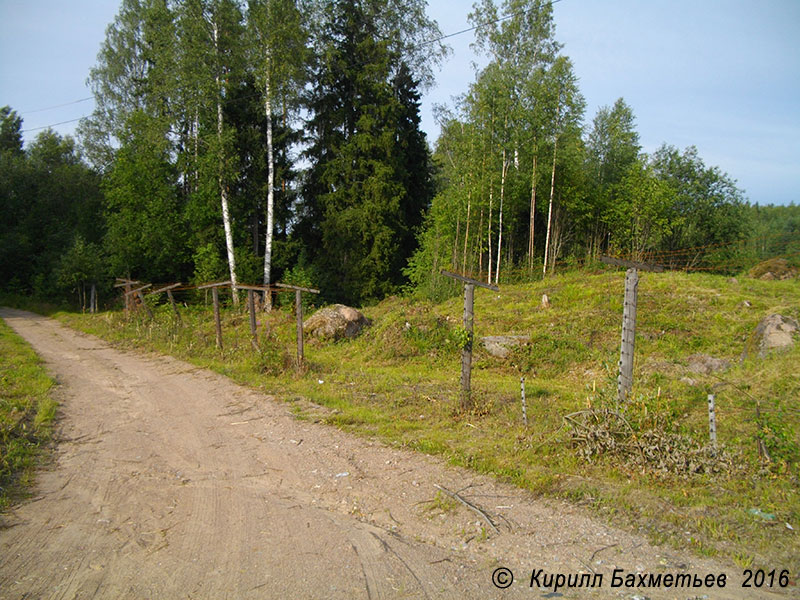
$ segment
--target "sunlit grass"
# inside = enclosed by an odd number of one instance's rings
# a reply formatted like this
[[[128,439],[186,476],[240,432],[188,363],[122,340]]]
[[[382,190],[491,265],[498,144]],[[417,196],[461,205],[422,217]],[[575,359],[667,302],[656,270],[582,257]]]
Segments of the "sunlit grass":
[[[0,319],[0,510],[27,493],[32,482],[36,459],[42,447],[50,438],[50,427],[56,413],[57,406],[50,394],[53,383],[33,350]]]
[[[501,286],[501,293],[478,289],[475,298],[475,335],[527,334],[532,341],[503,359],[491,357],[476,344],[473,367],[473,411],[458,410],[462,300],[460,295],[438,304],[395,297],[363,310],[374,325],[355,340],[325,343],[307,339],[305,369],[294,369],[294,316],[289,308],[259,316],[260,350],[252,349],[246,315],[229,308],[223,312],[224,351],[215,348],[211,310],[200,305],[182,309],[183,327],[176,322],[168,306],[156,307],[156,320],[110,312],[95,316],[59,314],[64,322],[119,343],[173,354],[285,399],[305,398],[326,410],[319,412],[296,406],[298,416],[324,420],[344,429],[445,458],[451,463],[504,478],[535,493],[560,496],[589,507],[613,524],[644,529],[654,540],[744,564],[800,569],[800,544],[790,527],[800,527],[798,487],[800,432],[800,347],[763,359],[740,360],[746,340],[761,318],[774,312],[800,317],[800,283],[677,273],[640,274],[634,393],[627,414],[639,423],[661,423],[701,445],[707,443],[707,394],[716,394],[718,442],[739,458],[740,470],[729,473],[684,475],[634,468],[609,455],[587,463],[568,440],[565,414],[614,404],[619,346],[624,272],[559,274],[542,282]],[[700,352],[730,361],[730,369],[716,375],[701,375],[687,371],[687,356]],[[525,376],[529,427],[522,424],[519,380]],[[753,507],[776,515],[775,523],[765,524],[747,512]],[[757,438],[771,448],[772,462],[759,462]],[[551,308],[541,308],[542,293],[550,296]]]

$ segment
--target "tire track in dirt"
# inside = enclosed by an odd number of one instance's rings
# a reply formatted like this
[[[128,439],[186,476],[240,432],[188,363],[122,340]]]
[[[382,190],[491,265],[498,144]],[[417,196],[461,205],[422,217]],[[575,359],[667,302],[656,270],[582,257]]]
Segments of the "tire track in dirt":
[[[57,398],[61,404],[54,463],[40,473],[35,498],[0,516],[0,598],[315,598],[346,599],[543,597],[547,592],[527,587],[532,568],[552,573],[603,572],[606,582],[591,597],[633,598],[636,590],[610,590],[611,570],[710,573],[729,572],[734,579],[737,570],[651,546],[643,539],[596,522],[578,508],[564,503],[535,500],[522,491],[461,469],[448,468],[439,460],[353,437],[327,426],[293,419],[286,404],[234,384],[220,376],[173,359],[118,350],[97,339],[73,331],[52,320],[20,311],[0,308],[0,316],[35,348],[59,383]],[[459,491],[499,519],[501,534],[484,534],[485,525],[474,512],[460,506],[445,514],[428,513],[423,506],[436,496],[436,485]],[[516,572],[518,581],[508,590],[496,590],[490,581],[495,568],[502,565]],[[701,590],[712,598],[746,598],[733,586],[720,592]],[[649,589],[649,598],[694,597],[691,593]],[[587,590],[559,590],[565,598],[583,597]]]

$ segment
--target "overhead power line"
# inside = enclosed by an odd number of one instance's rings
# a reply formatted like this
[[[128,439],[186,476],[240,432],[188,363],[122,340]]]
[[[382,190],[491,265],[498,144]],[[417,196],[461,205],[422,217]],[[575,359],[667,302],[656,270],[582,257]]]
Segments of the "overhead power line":
[[[30,114],[47,111],[72,105],[95,99],[93,95],[88,97],[65,103],[34,110],[26,111],[21,111],[25,114]]]
[[[493,20],[478,24],[478,25],[436,38],[422,42],[415,47],[419,48],[431,44],[460,35],[471,32],[484,27],[502,22],[531,12],[540,7],[533,7],[526,10],[521,10],[498,18]],[[553,5],[563,0],[552,0],[546,4]]]
[[[419,48],[440,42],[444,40],[468,33],[490,25],[496,24],[528,13],[539,7],[532,7],[532,8],[511,13],[490,21],[484,22],[469,28],[465,29],[422,42],[416,45],[415,48]],[[39,109],[24,112],[23,115],[47,111],[92,100],[94,96],[88,97],[65,103]],[[22,133],[30,132],[49,128],[78,121],[90,115],[83,115],[82,117],[38,127],[25,129],[21,130]],[[252,96],[227,100],[224,104],[231,102],[244,100]],[[563,0],[552,0],[547,3],[551,6]]]
[[[67,124],[79,121],[86,116],[80,117],[64,121],[43,126],[25,129],[21,130],[22,133],[35,131],[49,128],[54,127],[60,125]]]

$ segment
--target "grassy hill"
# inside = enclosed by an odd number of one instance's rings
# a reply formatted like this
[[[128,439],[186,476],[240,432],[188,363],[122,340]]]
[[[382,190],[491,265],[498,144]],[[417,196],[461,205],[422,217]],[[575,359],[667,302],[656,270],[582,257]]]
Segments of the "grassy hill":
[[[473,371],[473,409],[463,413],[458,406],[462,302],[460,294],[440,304],[395,297],[363,310],[374,324],[354,341],[307,342],[307,366],[299,373],[291,367],[294,350],[294,315],[288,308],[259,317],[260,351],[251,348],[246,314],[229,310],[224,315],[225,351],[216,350],[210,310],[201,306],[183,309],[183,328],[176,322],[168,306],[158,307],[153,322],[142,316],[126,320],[118,311],[92,316],[61,314],[68,323],[108,338],[170,353],[216,370],[292,403],[299,417],[325,421],[360,434],[445,457],[450,462],[506,478],[536,494],[569,498],[619,526],[641,528],[657,541],[691,548],[702,555],[727,557],[741,566],[800,569],[798,476],[800,464],[800,338],[794,349],[762,358],[741,356],[749,337],[762,318],[773,313],[800,318],[800,283],[678,273],[640,274],[634,386],[631,401],[617,411],[615,404],[624,272],[571,272],[532,284],[501,285],[501,291],[475,290],[475,335],[530,335],[530,343],[516,348],[504,359],[492,357],[476,343]],[[689,357],[700,353],[729,361],[729,368],[711,375],[689,370]],[[707,394],[715,393],[719,451],[708,448]],[[522,425],[520,380],[525,377],[529,426]],[[540,304],[543,293],[551,299],[549,309]]]

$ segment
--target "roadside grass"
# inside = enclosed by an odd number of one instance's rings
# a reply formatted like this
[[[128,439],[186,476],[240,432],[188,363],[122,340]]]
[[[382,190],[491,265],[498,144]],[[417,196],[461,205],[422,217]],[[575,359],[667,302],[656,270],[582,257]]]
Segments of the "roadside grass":
[[[216,350],[211,309],[201,304],[181,309],[182,327],[166,305],[155,306],[155,320],[110,311],[99,315],[55,314],[65,323],[119,344],[175,355],[292,402],[302,398],[312,402],[292,405],[298,417],[327,422],[346,430],[445,458],[448,462],[504,478],[536,494],[566,498],[617,525],[645,532],[653,541],[728,560],[741,567],[800,570],[800,497],[797,490],[800,471],[800,347],[762,359],[741,356],[748,338],[761,318],[774,312],[800,318],[800,281],[732,280],[722,276],[674,273],[640,274],[634,391],[622,414],[632,433],[624,442],[668,458],[657,464],[587,443],[566,416],[578,413],[595,420],[614,411],[624,272],[568,272],[536,283],[501,286],[500,293],[477,288],[475,303],[475,339],[485,335],[528,334],[532,340],[503,359],[491,357],[477,345],[473,361],[473,409],[463,413],[458,407],[462,302],[460,295],[438,304],[395,297],[363,310],[374,324],[355,340],[325,343],[307,339],[305,368],[294,369],[294,315],[288,307],[259,316],[260,351],[252,349],[246,313],[228,308],[223,311],[224,350]],[[700,352],[731,361],[731,368],[714,376],[688,372],[687,357]],[[719,454],[708,451],[707,394],[716,395]],[[522,426],[519,380],[525,376],[529,426]],[[771,455],[769,463],[759,458],[758,439]],[[541,308],[541,294],[547,294],[553,306]]]
[[[0,319],[0,511],[27,495],[33,482],[34,470],[43,447],[49,440],[57,406],[50,394],[53,381],[43,368],[40,360],[30,347]]]

